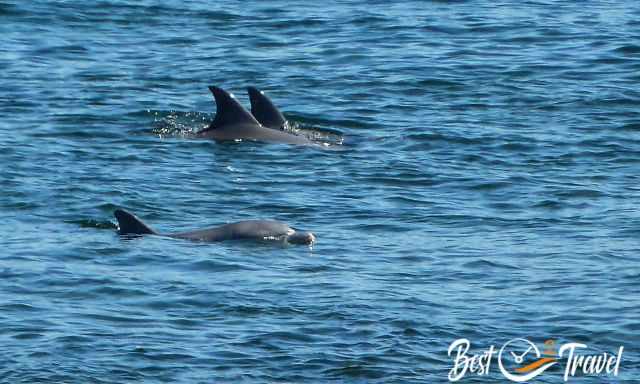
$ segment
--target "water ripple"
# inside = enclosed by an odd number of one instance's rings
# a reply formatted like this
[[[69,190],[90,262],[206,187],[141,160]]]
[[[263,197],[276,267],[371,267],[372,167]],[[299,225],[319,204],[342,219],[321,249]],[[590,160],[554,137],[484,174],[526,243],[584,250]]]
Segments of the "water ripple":
[[[636,167],[640,153],[638,6],[636,2],[559,2],[541,1],[486,3],[454,1],[374,1],[369,7],[347,2],[328,2],[314,8],[301,1],[237,5],[230,3],[101,1],[90,6],[75,0],[60,3],[0,1],[0,80],[3,85],[0,107],[1,212],[0,329],[6,360],[0,367],[1,382],[119,383],[141,381],[182,383],[205,382],[443,382],[451,363],[445,352],[453,340],[466,336],[479,348],[517,337],[587,342],[597,352],[626,347],[618,382],[632,382],[639,360],[632,347],[637,344],[638,182]],[[247,85],[266,89],[298,132],[334,145],[325,150],[255,143],[218,143],[190,138],[190,134],[208,125],[216,110],[206,86],[215,84],[231,91],[248,107]],[[155,236],[127,239],[115,235],[114,209],[128,208],[161,232],[203,227],[244,219],[272,218],[318,234],[314,249],[236,243],[198,244]],[[557,383],[559,372],[549,372],[540,382]],[[500,381],[496,371],[484,381]],[[589,383],[608,379],[580,377]]]

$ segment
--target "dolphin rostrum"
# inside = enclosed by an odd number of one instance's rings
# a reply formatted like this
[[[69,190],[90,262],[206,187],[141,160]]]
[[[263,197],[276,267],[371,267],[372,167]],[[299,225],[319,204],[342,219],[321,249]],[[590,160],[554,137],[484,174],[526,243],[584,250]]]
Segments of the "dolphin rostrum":
[[[251,106],[251,113],[263,126],[275,129],[282,129],[288,127],[288,122],[279,110],[263,92],[254,87],[248,87],[247,90],[249,95]]]
[[[314,143],[306,137],[297,135],[283,131],[265,127],[253,116],[229,93],[218,87],[210,86],[209,88],[215,99],[217,111],[214,120],[210,123],[209,127],[195,134],[199,137],[208,138],[218,141],[227,141],[243,139],[276,143],[283,143],[303,145],[313,145]]]
[[[145,224],[138,218],[134,215],[122,209],[118,209],[113,213],[118,222],[120,235],[136,235],[151,234],[195,241],[210,242],[215,242],[227,240],[264,240],[281,241],[293,244],[305,244],[312,245],[316,239],[314,234],[310,232],[300,231],[296,231],[283,222],[268,220],[254,220],[242,221],[223,225],[216,227],[188,232],[184,232],[169,234],[162,234],[158,233]]]

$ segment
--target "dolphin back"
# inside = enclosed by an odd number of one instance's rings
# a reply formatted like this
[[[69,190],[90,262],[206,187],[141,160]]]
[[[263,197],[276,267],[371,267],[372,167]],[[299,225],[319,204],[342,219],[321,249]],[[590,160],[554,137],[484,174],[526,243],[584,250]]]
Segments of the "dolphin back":
[[[278,143],[283,143],[303,145],[313,145],[314,143],[305,136],[292,134],[286,131],[280,130],[281,126],[275,127],[277,129],[271,129],[264,126],[229,93],[218,87],[210,86],[209,88],[214,97],[217,109],[215,118],[208,127],[196,133],[197,137],[213,139],[217,141],[250,140]],[[285,117],[280,117],[283,121]],[[276,110],[277,114],[282,115]]]
[[[285,224],[277,221],[267,220],[248,220],[222,225],[217,227],[200,230],[170,234],[170,237],[192,240],[210,242],[229,240],[251,239],[254,240],[272,240],[286,237],[291,229]]]
[[[115,216],[118,222],[119,230],[119,234],[124,235],[132,235],[153,234],[157,233],[153,230],[134,215],[122,209],[119,209],[114,212],[114,216]]]

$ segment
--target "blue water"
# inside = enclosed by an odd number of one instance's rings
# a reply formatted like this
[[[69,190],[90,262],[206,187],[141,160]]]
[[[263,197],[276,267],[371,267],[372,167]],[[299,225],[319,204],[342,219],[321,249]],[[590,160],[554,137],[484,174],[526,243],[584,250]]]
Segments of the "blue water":
[[[522,336],[540,344],[547,339],[588,344],[590,353],[614,352],[625,346],[619,377],[576,377],[569,382],[636,382],[640,372],[640,21],[639,1],[470,1],[328,2],[140,1],[1,1],[0,6],[0,214],[0,381],[8,383],[426,383],[445,382],[453,363],[446,350],[456,338],[469,338],[474,353]],[[207,85],[217,85],[232,92],[247,106],[246,85],[262,88],[299,128],[342,131],[345,143],[324,149],[245,142],[218,144],[184,135],[205,126],[216,112]],[[185,231],[250,218],[273,218],[316,233],[318,241],[314,248],[231,242],[203,244],[152,236],[127,241],[117,236],[113,210],[127,208],[159,231]],[[504,382],[495,362],[488,377],[467,376],[461,382]],[[561,383],[561,369],[539,375],[537,383]]]

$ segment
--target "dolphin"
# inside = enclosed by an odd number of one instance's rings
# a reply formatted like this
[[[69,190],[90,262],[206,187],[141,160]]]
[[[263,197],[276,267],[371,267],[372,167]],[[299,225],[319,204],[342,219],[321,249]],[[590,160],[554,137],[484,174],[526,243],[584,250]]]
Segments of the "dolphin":
[[[239,103],[237,99],[219,87],[211,86],[209,88],[215,99],[217,111],[214,120],[210,123],[209,127],[196,133],[197,137],[207,138],[219,141],[226,141],[243,139],[275,143],[282,143],[302,145],[312,145],[315,143],[305,137],[279,130],[268,128],[264,126]]]
[[[291,132],[293,128],[291,123],[287,120],[277,107],[273,103],[263,92],[254,87],[248,87],[247,89],[251,105],[251,113],[264,127]],[[319,129],[305,128],[304,130],[318,138],[323,137],[328,139],[332,136],[336,137],[335,142],[342,143],[342,139],[343,133],[338,130],[325,128]]]
[[[160,234],[153,230],[134,215],[122,209],[118,209],[113,213],[118,222],[119,229],[118,233],[121,235],[139,235],[150,234],[163,236],[180,239],[205,242],[215,242],[227,240],[266,240],[281,241],[292,244],[302,244],[313,245],[316,239],[315,235],[311,232],[297,231],[282,222],[271,220],[254,220],[242,221],[223,225],[211,228],[187,232],[183,232],[168,234]]]
[[[250,100],[251,106],[251,113],[263,126],[274,129],[283,129],[288,127],[288,122],[279,110],[263,92],[254,87],[248,87],[247,90]]]

